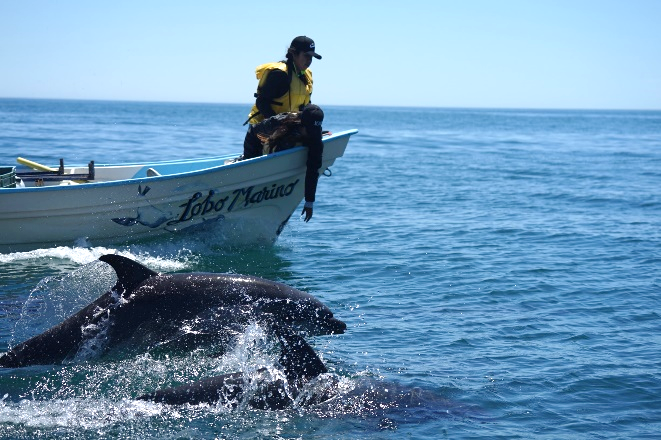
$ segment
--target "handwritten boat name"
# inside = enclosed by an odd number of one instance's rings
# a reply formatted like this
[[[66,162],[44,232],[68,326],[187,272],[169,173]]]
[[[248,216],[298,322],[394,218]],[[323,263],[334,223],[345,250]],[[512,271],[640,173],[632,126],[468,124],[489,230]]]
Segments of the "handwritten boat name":
[[[201,192],[197,192],[191,196],[187,202],[179,206],[184,209],[176,220],[169,221],[167,225],[171,225],[192,220],[199,217],[203,217],[210,214],[225,212],[230,212],[235,209],[244,208],[270,200],[290,196],[294,190],[300,179],[298,179],[293,182],[281,185],[274,184],[269,188],[264,186],[261,190],[255,191],[255,186],[251,186],[235,190],[231,194],[219,198],[214,190],[209,190],[206,196]]]

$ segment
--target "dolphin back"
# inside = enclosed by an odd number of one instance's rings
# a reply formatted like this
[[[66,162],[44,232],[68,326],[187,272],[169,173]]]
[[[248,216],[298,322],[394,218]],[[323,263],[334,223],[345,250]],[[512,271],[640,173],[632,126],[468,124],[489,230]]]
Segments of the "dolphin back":
[[[142,265],[132,260],[122,256],[113,254],[108,254],[100,257],[99,260],[108,264],[115,270],[118,280],[113,290],[123,293],[131,290],[136,286],[142,283],[147,279],[158,275],[158,273],[153,271]]]

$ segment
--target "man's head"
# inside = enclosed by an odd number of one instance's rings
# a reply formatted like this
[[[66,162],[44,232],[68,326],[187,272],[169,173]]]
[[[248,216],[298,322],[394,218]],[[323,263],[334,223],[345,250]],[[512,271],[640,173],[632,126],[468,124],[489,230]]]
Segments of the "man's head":
[[[322,110],[319,106],[312,104],[307,104],[301,113],[301,124],[307,128],[316,128],[321,129],[324,117],[324,114]]]
[[[292,49],[297,53],[301,52],[318,59],[322,59],[322,56],[315,52],[315,45],[314,41],[310,38],[305,36],[298,36],[292,40],[290,47]]]
[[[313,40],[305,36],[300,36],[293,39],[289,49],[289,53],[298,71],[302,72],[309,68],[313,58],[321,59],[323,57],[315,52],[315,44]]]

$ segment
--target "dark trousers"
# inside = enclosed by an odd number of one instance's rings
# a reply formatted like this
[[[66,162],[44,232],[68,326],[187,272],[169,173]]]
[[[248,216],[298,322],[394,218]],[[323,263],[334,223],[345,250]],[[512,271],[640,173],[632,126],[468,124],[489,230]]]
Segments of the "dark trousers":
[[[253,132],[252,127],[250,127],[247,132],[244,141],[244,145],[243,158],[248,159],[261,156],[263,153],[263,147],[259,139]]]

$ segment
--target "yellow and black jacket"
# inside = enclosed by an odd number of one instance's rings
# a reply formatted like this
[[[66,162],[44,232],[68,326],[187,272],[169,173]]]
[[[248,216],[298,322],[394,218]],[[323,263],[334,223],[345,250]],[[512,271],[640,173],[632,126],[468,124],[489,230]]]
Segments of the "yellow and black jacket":
[[[252,108],[247,123],[254,124],[279,113],[300,111],[306,105],[310,103],[313,86],[312,72],[308,69],[297,74],[292,64],[283,62],[273,62],[260,65],[256,69],[256,76],[259,81],[257,90],[255,104]]]

